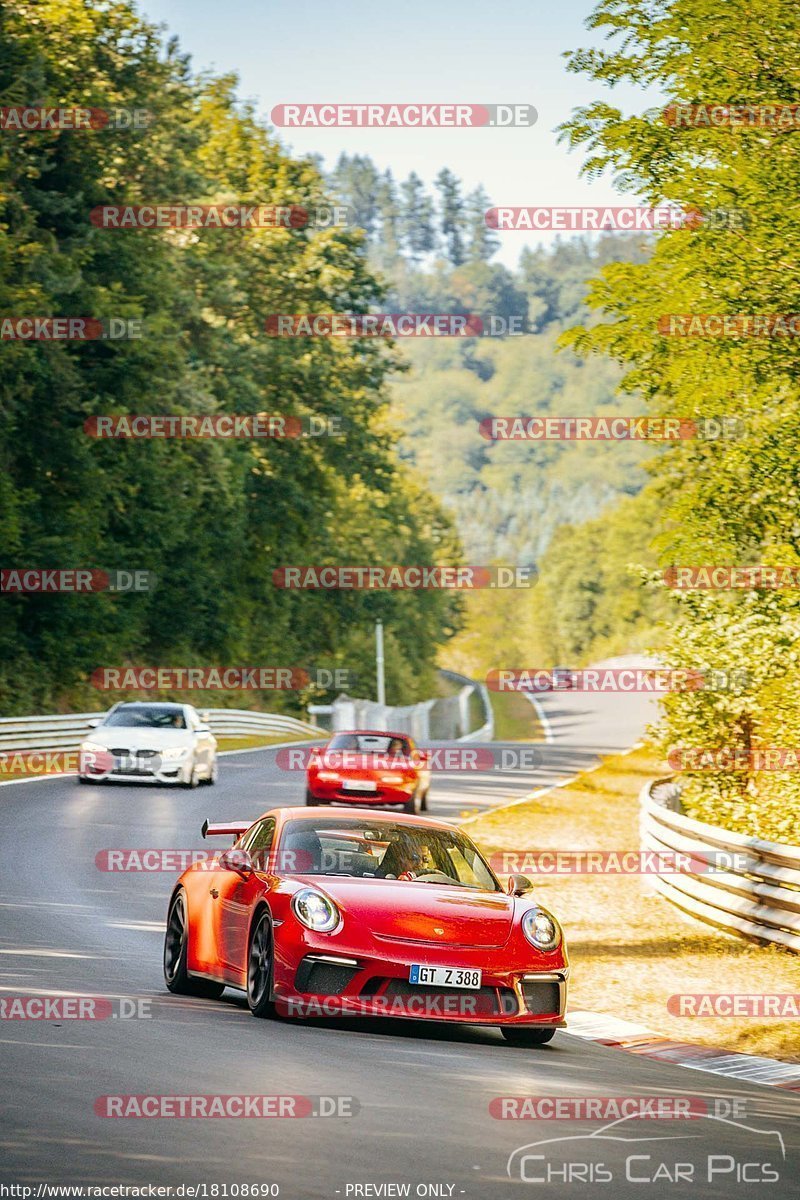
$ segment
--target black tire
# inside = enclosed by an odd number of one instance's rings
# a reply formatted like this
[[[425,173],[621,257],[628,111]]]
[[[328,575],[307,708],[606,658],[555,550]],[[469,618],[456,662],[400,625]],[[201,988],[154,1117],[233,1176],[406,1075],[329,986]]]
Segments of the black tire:
[[[420,805],[420,812],[428,812],[428,803],[429,787],[425,792],[422,798]]]
[[[176,893],[170,905],[165,936],[163,961],[165,982],[169,991],[175,994],[188,995],[213,999],[217,999],[222,995],[225,985],[214,981],[191,976],[186,969],[188,950],[188,931],[185,892],[181,889]]]
[[[415,791],[408,801],[403,804],[402,811],[407,814],[414,815],[422,811],[422,806],[418,796],[418,791]]]
[[[305,796],[305,806],[321,806],[327,803],[314,797],[310,789],[307,789]]]
[[[93,782],[93,781],[90,777],[78,775],[77,777],[77,781],[79,785],[87,785]]]
[[[251,1012],[255,1017],[266,1018],[275,1016],[275,1005],[271,998],[273,967],[273,934],[271,918],[267,909],[262,909],[255,919],[248,948],[247,971],[247,1002]]]
[[[212,786],[216,784],[218,779],[218,768],[216,758],[209,774],[202,782],[205,786]]]
[[[556,1031],[551,1028],[540,1028],[508,1027],[501,1030],[504,1039],[511,1044],[520,1047],[531,1047],[543,1045],[551,1041]]]

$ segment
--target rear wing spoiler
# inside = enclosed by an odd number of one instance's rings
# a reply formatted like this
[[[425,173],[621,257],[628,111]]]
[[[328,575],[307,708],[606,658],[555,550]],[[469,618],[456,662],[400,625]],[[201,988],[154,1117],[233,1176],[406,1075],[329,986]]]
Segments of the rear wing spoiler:
[[[237,838],[251,826],[252,822],[246,821],[234,821],[210,824],[207,818],[202,825],[201,832],[204,839],[208,837],[219,836],[232,835]]]

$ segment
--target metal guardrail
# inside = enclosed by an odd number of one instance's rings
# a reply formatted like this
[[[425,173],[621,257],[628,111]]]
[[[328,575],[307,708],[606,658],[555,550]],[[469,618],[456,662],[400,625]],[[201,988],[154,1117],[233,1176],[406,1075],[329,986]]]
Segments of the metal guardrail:
[[[640,832],[644,850],[680,853],[710,864],[713,870],[653,876],[655,890],[685,912],[720,929],[759,942],[779,945],[800,953],[800,848],[734,833],[696,820],[680,812],[680,786],[673,778],[648,782],[640,794]]]
[[[494,733],[493,713],[487,691],[484,685],[459,674],[442,670],[440,674],[451,681],[461,685],[458,693],[406,706],[387,706],[368,700],[341,695],[329,706],[314,706],[313,711],[331,716],[332,730],[351,729],[365,729],[388,730],[411,735],[418,743],[423,745],[432,741],[491,741]],[[474,701],[477,696],[483,723],[479,728],[472,728],[475,720]]]
[[[480,727],[464,734],[457,740],[467,742],[491,741],[494,737],[494,715],[487,687],[482,683],[448,670],[441,669],[440,674],[446,678],[463,685],[462,692],[467,689],[477,697],[483,712],[484,722]],[[468,696],[466,701],[468,705],[470,697]]]
[[[54,749],[74,749],[89,731],[88,721],[103,718],[105,711],[74,714],[0,718],[0,752]],[[217,736],[243,737],[261,734],[313,735],[319,733],[318,729],[308,723],[286,715],[229,709],[204,709],[212,732]]]

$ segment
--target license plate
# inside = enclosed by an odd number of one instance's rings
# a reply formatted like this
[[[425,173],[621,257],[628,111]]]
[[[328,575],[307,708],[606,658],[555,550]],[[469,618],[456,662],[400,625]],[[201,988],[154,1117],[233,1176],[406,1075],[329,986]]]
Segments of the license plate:
[[[365,792],[374,792],[376,789],[376,783],[366,780],[344,780],[342,786],[343,790]]]
[[[411,984],[426,985],[432,985],[473,990],[477,990],[481,988],[482,972],[478,969],[467,969],[443,967],[437,967],[415,964],[410,967],[409,981]]]
[[[152,773],[152,763],[149,757],[140,756],[135,754],[124,756],[116,756],[114,762],[116,771],[124,773]]]

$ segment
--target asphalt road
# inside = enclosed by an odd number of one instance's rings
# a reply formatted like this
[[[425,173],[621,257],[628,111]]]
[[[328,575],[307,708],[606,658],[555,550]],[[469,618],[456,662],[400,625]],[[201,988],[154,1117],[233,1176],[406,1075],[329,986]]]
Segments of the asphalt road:
[[[198,848],[203,817],[253,818],[268,807],[303,802],[303,779],[279,770],[272,750],[225,757],[217,787],[192,791],[126,786],[80,787],[71,778],[0,787],[0,998],[21,994],[103,996],[143,1003],[150,1016],[87,1021],[1,1021],[0,1039],[3,1084],[0,1123],[0,1183],[67,1185],[207,1185],[201,1196],[225,1196],[223,1185],[276,1185],[283,1200],[380,1196],[503,1197],[538,1195],[549,1176],[549,1194],[579,1195],[603,1185],[608,1195],[787,1198],[799,1194],[800,1100],[784,1091],[714,1077],[602,1047],[563,1033],[537,1051],[510,1047],[495,1031],[407,1022],[289,1024],[254,1020],[234,991],[216,1003],[168,996],[161,981],[162,924],[174,873],[111,873],[97,869],[97,852],[114,848]],[[544,701],[554,740],[541,747],[540,765],[517,772],[456,772],[434,779],[430,810],[452,819],[572,775],[603,753],[633,744],[651,713],[642,697],[564,693]],[[95,1115],[95,1099],[105,1094],[348,1096],[351,1115],[228,1119],[114,1119]],[[490,1114],[492,1098],[527,1095],[567,1097],[691,1097],[704,1099],[713,1115],[690,1121],[640,1120],[605,1129],[597,1120],[503,1120]]]

